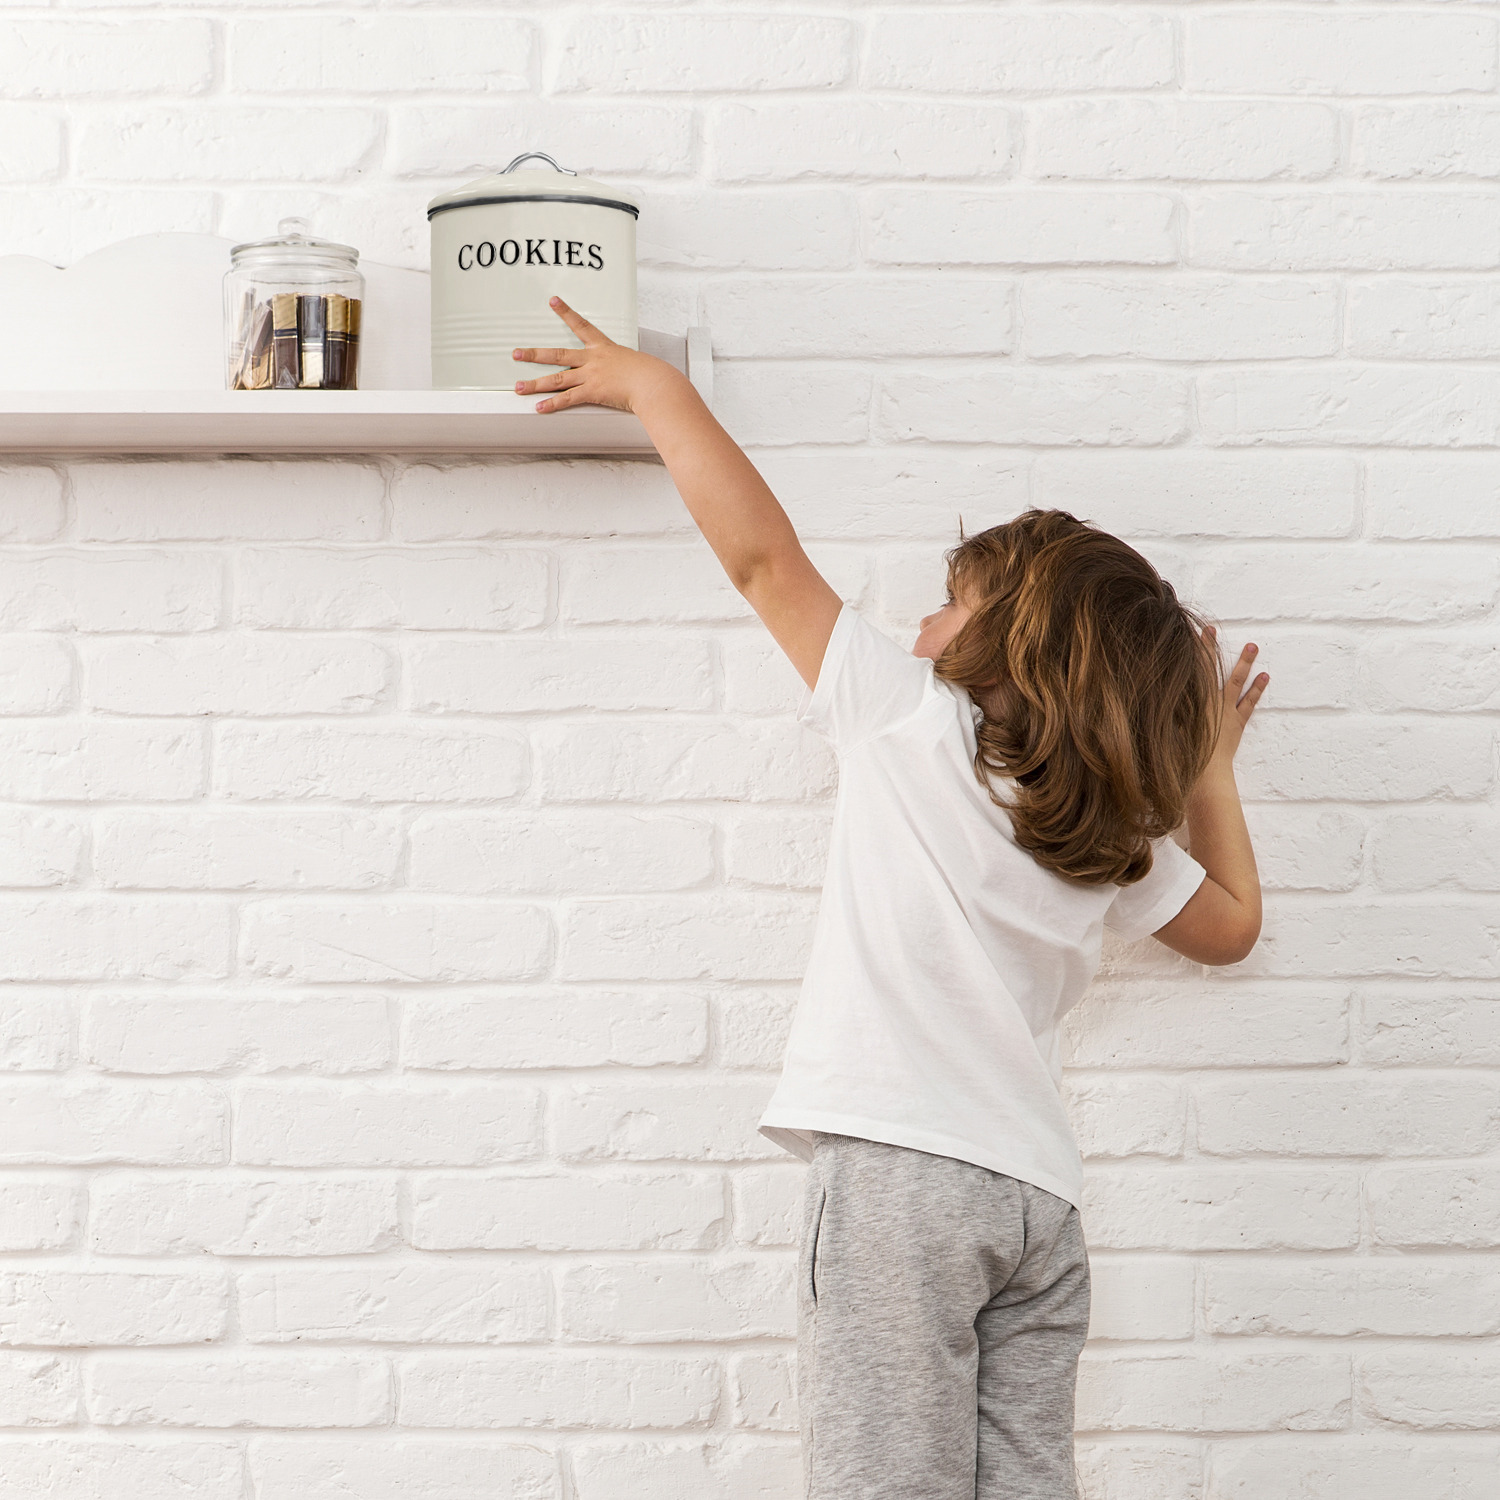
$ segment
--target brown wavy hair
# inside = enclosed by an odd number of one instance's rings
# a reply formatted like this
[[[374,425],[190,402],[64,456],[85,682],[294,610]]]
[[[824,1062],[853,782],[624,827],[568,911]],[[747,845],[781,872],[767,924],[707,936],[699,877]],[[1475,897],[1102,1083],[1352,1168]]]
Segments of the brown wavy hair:
[[[938,677],[964,687],[983,710],[974,768],[995,802],[1008,810],[1018,844],[1046,868],[1082,883],[1130,885],[1144,877],[1152,866],[1151,842],[1182,825],[1190,791],[1209,761],[1216,740],[1221,677],[1217,650],[1202,634],[1203,623],[1144,557],[1123,542],[1062,510],[1033,510],[961,541],[947,556],[949,591],[974,611],[934,665]],[[998,777],[1010,779],[1001,795]]]

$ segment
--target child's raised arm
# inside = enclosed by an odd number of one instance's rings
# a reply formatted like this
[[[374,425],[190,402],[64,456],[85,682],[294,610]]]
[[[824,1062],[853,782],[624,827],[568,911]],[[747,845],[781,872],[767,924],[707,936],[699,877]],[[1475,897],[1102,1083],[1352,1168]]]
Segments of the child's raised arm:
[[[1270,678],[1263,673],[1248,681],[1257,647],[1247,644],[1225,683],[1220,730],[1213,758],[1197,784],[1188,803],[1189,851],[1209,875],[1178,915],[1154,934],[1159,941],[1196,962],[1214,965],[1238,962],[1252,951],[1261,927],[1261,891],[1256,863],[1234,775],[1233,760],[1244,729]]]
[[[517,349],[516,360],[568,366],[560,373],[516,383],[519,394],[555,393],[538,402],[537,411],[551,412],[587,402],[634,412],[646,427],[692,517],[733,583],[754,609],[808,686],[814,686],[842,601],[809,561],[786,513],[745,454],[717,422],[687,379],[667,363],[614,343],[556,297],[550,305],[585,346],[581,349]]]

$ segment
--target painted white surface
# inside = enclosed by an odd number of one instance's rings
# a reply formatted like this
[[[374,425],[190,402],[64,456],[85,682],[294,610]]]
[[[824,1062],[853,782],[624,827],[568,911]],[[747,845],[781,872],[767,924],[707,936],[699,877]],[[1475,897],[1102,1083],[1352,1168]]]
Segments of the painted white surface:
[[[1078,1407],[1086,1500],[1490,1499],[1499,1457],[1491,1305],[1500,1270],[1495,758],[1500,310],[1496,12],[1488,5],[831,4],[458,7],[7,6],[0,250],[67,263],[122,237],[171,230],[248,239],[296,212],[379,263],[424,267],[426,200],[531,146],[642,195],[642,321],[715,330],[719,412],[751,449],[838,587],[900,633],[937,597],[943,547],[1028,502],[1067,505],[1129,535],[1267,662],[1274,686],[1244,751],[1243,781],[1270,896],[1263,947],[1240,969],[1207,976],[1148,948],[1117,953],[1070,1031],[1070,1101],[1087,1155],[1096,1319]],[[0,919],[0,1227],[0,1491],[32,1500],[496,1500],[790,1500],[798,1493],[788,1363],[796,1171],[754,1140],[814,903],[831,768],[790,720],[796,693],[650,461],[66,461],[45,455],[0,469]]]

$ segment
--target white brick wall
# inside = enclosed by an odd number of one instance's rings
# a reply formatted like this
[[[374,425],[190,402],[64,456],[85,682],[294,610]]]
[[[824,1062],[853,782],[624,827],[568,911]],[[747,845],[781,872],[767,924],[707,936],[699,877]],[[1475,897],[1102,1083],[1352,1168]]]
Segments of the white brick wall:
[[[755,451],[838,588],[900,633],[936,598],[943,545],[1030,502],[1068,506],[1132,537],[1239,639],[1260,639],[1275,682],[1245,748],[1244,780],[1270,895],[1265,942],[1238,970],[1205,974],[1148,946],[1115,951],[1069,1027],[1069,1098],[1087,1152],[1096,1304],[1079,1396],[1086,1500],[1489,1500],[1500,1455],[1500,967],[1494,731],[1500,704],[1500,376],[1500,108],[1496,13],[1482,2],[1286,6],[702,0],[607,5],[6,3],[0,27],[0,249],[68,260],[126,234],[175,229],[258,235],[292,211],[382,260],[424,264],[426,198],[533,146],[642,192],[643,321],[714,326],[725,420]],[[44,455],[0,468],[0,1491],[19,1500],[793,1500],[791,1251],[800,1170],[755,1136],[806,947],[833,783],[829,754],[791,722],[796,686],[694,536],[659,467],[607,461],[57,461]]]

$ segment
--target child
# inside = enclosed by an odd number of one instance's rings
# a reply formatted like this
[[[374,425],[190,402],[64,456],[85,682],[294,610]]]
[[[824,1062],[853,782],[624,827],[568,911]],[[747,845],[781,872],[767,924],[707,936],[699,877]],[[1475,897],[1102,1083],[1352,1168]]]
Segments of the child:
[[[810,689],[801,717],[837,747],[841,777],[822,905],[781,1082],[762,1120],[762,1131],[809,1162],[799,1274],[799,1391],[809,1500],[1074,1500],[1073,1393],[1089,1315],[1089,1269],[1079,1218],[1081,1164],[1060,1097],[1059,1023],[1097,969],[1103,925],[1133,939],[1149,934],[1197,963],[1228,964],[1247,956],[1260,933],[1260,885],[1231,766],[1242,731],[1269,679],[1247,682],[1256,647],[1246,646],[1221,689],[1215,640],[1146,561],[1123,543],[1058,511],[1033,511],[963,541],[949,555],[947,603],[926,619],[910,656],[845,606],[809,561],[777,499],[681,376],[664,363],[616,345],[556,299],[551,303],[585,348],[518,350],[515,358],[570,367],[516,386],[545,412],[592,401],[639,415],[706,540]],[[1191,857],[1167,836],[1186,819]]]

